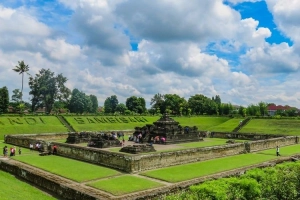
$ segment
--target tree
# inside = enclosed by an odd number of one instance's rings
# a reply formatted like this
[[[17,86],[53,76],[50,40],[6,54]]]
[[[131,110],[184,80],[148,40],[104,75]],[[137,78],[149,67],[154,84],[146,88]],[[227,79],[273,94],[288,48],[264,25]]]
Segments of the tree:
[[[24,77],[24,73],[27,73],[29,76],[28,70],[29,72],[29,66],[24,63],[24,61],[18,61],[18,66],[15,66],[15,68],[13,70],[18,73],[21,74],[22,74],[22,80],[21,95],[21,101],[22,103],[23,91],[23,85]]]
[[[121,103],[119,104],[118,104],[116,108],[116,112],[119,112],[121,114],[125,114],[125,111],[128,110],[128,109],[125,104]]]
[[[145,104],[145,99],[141,97],[132,96],[126,99],[126,106],[128,109],[129,110],[134,112],[137,113],[141,114],[145,112],[146,109]]]
[[[95,95],[91,95],[89,96],[92,103],[92,108],[91,112],[94,113],[96,113],[98,110],[98,100],[96,96]]]
[[[258,107],[259,105],[259,110],[261,115],[264,116],[268,114],[267,109],[268,104],[264,102],[260,101],[262,102],[259,102]]]
[[[111,97],[107,97],[104,103],[104,112],[107,113],[114,113],[116,110],[116,108],[118,104],[118,100],[116,95],[112,95]]]
[[[165,109],[163,108],[164,100],[164,95],[163,95],[159,93],[155,94],[153,98],[151,100],[150,104],[154,110],[155,109],[157,112],[158,108],[161,114],[164,113]]]
[[[35,110],[37,105],[42,106],[46,107],[45,108],[46,113],[50,113],[53,107],[55,101],[58,100],[67,104],[69,100],[68,100],[70,95],[70,91],[65,85],[67,78],[63,77],[62,73],[56,76],[55,77],[55,73],[50,71],[50,69],[41,69],[38,74],[37,73],[35,77],[30,77],[29,81],[29,85],[31,90],[29,94],[33,95],[32,96],[31,100],[32,104],[32,111],[34,111]]]
[[[74,113],[78,113],[82,114],[84,112],[93,112],[93,103],[90,97],[91,96],[89,96],[75,88],[76,89],[73,89],[71,97],[69,106],[70,112]],[[97,107],[98,109],[98,106]]]
[[[181,106],[185,104],[186,102],[186,100],[182,97],[176,94],[165,94],[164,97],[164,101],[163,106],[165,110],[168,110],[168,112],[178,115],[181,113],[180,110]],[[182,109],[183,111],[183,108]]]
[[[0,89],[0,113],[6,113],[8,112],[9,100],[9,94],[8,90],[6,86],[5,86],[1,88]]]
[[[211,99],[201,94],[197,94],[195,95],[190,97],[188,101],[189,107],[191,109],[191,113],[194,114],[198,114],[196,115],[203,114],[208,114],[212,115],[213,114],[217,114],[217,104]]]

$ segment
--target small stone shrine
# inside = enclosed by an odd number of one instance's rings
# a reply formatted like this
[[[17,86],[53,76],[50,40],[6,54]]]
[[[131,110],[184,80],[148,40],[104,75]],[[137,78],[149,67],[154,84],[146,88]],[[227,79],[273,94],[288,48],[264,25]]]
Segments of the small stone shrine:
[[[120,152],[124,152],[134,154],[142,153],[147,152],[154,152],[156,151],[153,146],[154,145],[144,144],[137,144],[133,145],[129,145],[124,147],[120,150]]]
[[[119,138],[121,134],[119,133],[111,132],[113,133],[91,132],[81,132],[79,133],[69,133],[67,138],[66,143],[73,144],[85,143],[86,141],[88,147],[102,148],[117,147],[121,146],[121,141],[117,138]],[[122,132],[122,134],[124,138],[124,134]]]
[[[193,142],[203,140],[201,139],[203,138],[199,137],[199,132],[197,127],[195,126],[191,127],[187,126],[183,127],[177,122],[168,116],[168,114],[164,114],[162,117],[151,125],[147,124],[146,126],[142,127],[136,127],[133,135],[134,139],[135,142],[139,142],[140,144],[140,141],[149,143],[160,144],[171,144],[176,143]],[[139,139],[142,137],[142,140]]]

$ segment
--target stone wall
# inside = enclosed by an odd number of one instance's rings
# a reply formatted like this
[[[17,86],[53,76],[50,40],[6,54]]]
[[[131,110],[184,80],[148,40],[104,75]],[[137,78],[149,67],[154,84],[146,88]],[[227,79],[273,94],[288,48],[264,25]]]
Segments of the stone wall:
[[[132,155],[111,152],[96,148],[88,147],[83,147],[75,145],[69,144],[65,144],[53,142],[52,141],[51,146],[56,145],[57,147],[57,155],[75,159],[84,161],[92,163],[109,167],[127,172],[132,172],[131,167],[132,163]]]
[[[247,133],[229,132],[212,132],[210,133],[211,137],[217,138],[234,139],[251,140],[263,140],[273,138],[284,137],[287,135],[279,134],[263,134],[251,133]]]
[[[49,149],[55,144],[58,148],[58,155],[84,161],[109,167],[131,173],[152,169],[200,161],[212,159],[227,156],[273,148],[277,146],[285,146],[298,143],[299,139],[297,136],[289,136],[285,137],[275,138],[264,140],[247,142],[243,143],[229,144],[220,146],[196,148],[166,152],[160,152],[137,155],[133,155],[111,152],[95,148],[83,147],[75,145],[53,142],[48,142]],[[21,139],[14,135],[5,137],[5,142],[17,145],[23,144],[29,142],[32,138],[25,139],[23,135]]]

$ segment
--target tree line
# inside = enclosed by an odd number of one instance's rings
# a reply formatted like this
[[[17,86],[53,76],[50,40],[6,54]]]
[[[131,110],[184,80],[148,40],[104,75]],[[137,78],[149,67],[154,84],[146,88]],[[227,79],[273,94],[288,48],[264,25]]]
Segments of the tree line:
[[[247,107],[239,106],[234,106],[230,103],[223,103],[219,94],[210,98],[202,94],[196,94],[192,96],[187,100],[183,97],[176,94],[163,94],[157,93],[152,97],[150,102],[151,108],[147,109],[145,98],[133,96],[127,98],[125,103],[120,103],[116,94],[106,98],[104,105],[99,107],[97,97],[92,94],[88,95],[76,88],[71,90],[65,86],[68,79],[61,74],[56,74],[49,69],[41,69],[38,73],[33,76],[29,73],[29,66],[24,63],[24,61],[19,61],[17,66],[13,70],[22,76],[21,89],[16,89],[12,91],[12,95],[10,100],[8,90],[6,86],[0,88],[0,113],[7,113],[9,106],[15,111],[21,113],[25,110],[35,113],[40,108],[44,108],[45,113],[49,113],[68,112],[81,114],[86,113],[121,114],[125,115],[136,114],[149,114],[153,115],[167,113],[174,115],[226,115],[257,116],[266,116],[268,113],[267,109],[268,103],[260,102],[257,104],[252,104]],[[29,78],[28,85],[30,90],[29,92],[30,98],[29,102],[23,101],[23,96],[24,74],[28,74]],[[286,111],[280,111],[276,114],[283,116],[292,116],[296,115],[296,107]]]

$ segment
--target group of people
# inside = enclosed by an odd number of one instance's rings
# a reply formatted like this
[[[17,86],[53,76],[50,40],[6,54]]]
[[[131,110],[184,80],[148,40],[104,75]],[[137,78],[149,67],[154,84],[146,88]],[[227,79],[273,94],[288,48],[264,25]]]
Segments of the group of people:
[[[10,156],[15,156],[16,154],[16,147],[14,146],[15,147],[11,147],[9,151],[10,151],[10,152],[9,156],[12,157]],[[3,155],[4,157],[8,157],[8,148],[9,147],[5,146],[3,148]],[[20,146],[19,148],[18,152],[19,150],[19,155],[21,155],[21,151],[22,153],[21,148]]]

